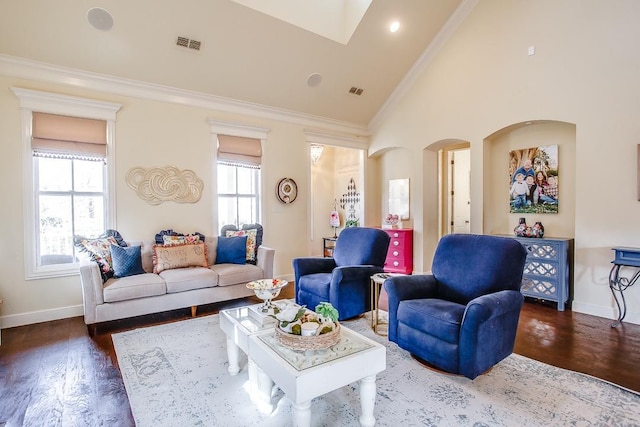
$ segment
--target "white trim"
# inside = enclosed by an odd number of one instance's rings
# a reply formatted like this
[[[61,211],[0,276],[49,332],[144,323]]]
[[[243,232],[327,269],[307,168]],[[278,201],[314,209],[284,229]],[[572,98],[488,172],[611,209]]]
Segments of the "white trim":
[[[315,129],[305,129],[304,131],[307,144],[315,144],[337,146],[366,150],[368,149],[369,141],[369,137],[366,135],[358,136],[360,135],[353,135],[337,134]]]
[[[46,310],[30,312],[4,316],[0,317],[0,324],[2,329],[9,328],[62,319],[81,316],[84,314],[82,305],[77,305]]]
[[[475,7],[479,2],[479,0],[463,0],[433,40],[407,73],[403,79],[388,98],[371,120],[368,125],[369,130],[376,129],[381,123],[389,112],[410,89],[418,78],[423,75],[425,71],[431,64],[441,49],[449,40],[458,28],[470,14]]]
[[[571,310],[575,312],[596,316],[608,319],[611,319],[612,324],[618,317],[617,311],[614,307],[597,305],[573,300],[571,304]],[[634,313],[628,311],[622,323],[630,323],[640,325],[640,314]]]
[[[268,132],[271,130],[267,128],[257,127],[239,123],[220,121],[209,118],[208,122],[210,126],[210,133],[215,134],[219,134],[233,136],[266,140]]]
[[[52,266],[37,266],[36,257],[36,247],[37,235],[34,225],[36,206],[34,191],[34,179],[33,158],[31,150],[32,115],[33,111],[103,120],[107,121],[107,177],[105,199],[105,205],[107,209],[107,216],[106,220],[108,228],[116,228],[115,186],[115,123],[117,111],[121,108],[121,104],[106,102],[15,87],[10,87],[19,100],[22,113],[22,133],[23,189],[24,265],[25,280],[78,275],[78,263]]]
[[[90,89],[112,94],[132,97],[149,100],[173,103],[240,114],[260,118],[280,121],[312,127],[319,127],[336,131],[357,134],[368,134],[367,126],[258,104],[160,85],[57,66],[49,64],[12,56],[0,54],[0,75],[8,76]]]

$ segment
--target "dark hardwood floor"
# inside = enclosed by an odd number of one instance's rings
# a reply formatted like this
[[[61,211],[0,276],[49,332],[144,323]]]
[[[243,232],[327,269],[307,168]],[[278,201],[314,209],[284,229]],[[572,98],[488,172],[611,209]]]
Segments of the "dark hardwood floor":
[[[90,337],[81,317],[72,318],[13,328],[3,329],[0,350],[0,426],[134,426],[129,403],[119,370],[111,338],[112,333],[150,325],[181,320],[190,317],[190,309],[185,309],[109,323],[98,328],[94,336]],[[556,366],[589,374],[640,392],[640,325],[623,324],[614,329],[610,327],[610,320],[567,311],[559,312],[551,305],[527,301],[522,311],[515,348],[516,353]],[[210,315],[226,308],[259,302],[255,297],[199,307],[197,316]],[[292,289],[288,289],[280,297],[292,298]]]

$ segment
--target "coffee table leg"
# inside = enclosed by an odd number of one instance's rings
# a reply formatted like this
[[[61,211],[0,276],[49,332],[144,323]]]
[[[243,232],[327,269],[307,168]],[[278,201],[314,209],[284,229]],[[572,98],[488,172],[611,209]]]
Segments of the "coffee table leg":
[[[231,375],[237,375],[240,369],[238,361],[239,359],[239,348],[231,338],[227,337],[227,349],[228,359],[229,363],[228,370]]]
[[[252,390],[252,400],[258,404],[261,411],[269,413],[273,411],[274,408],[271,400],[274,383],[272,379],[249,357],[248,366],[249,379]]]
[[[361,426],[365,426],[370,427],[375,425],[374,409],[376,394],[376,375],[364,377],[360,382],[360,397],[362,414],[359,419]]]
[[[311,405],[311,401],[306,401],[299,403],[293,402],[293,421],[295,427],[306,427],[310,426],[311,420],[311,410],[310,412]]]

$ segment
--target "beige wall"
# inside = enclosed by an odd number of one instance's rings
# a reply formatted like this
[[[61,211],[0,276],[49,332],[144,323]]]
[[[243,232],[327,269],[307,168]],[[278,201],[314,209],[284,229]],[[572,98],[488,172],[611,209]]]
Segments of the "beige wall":
[[[614,304],[608,288],[608,275],[613,255],[612,246],[640,246],[640,204],[637,200],[637,173],[636,148],[640,140],[640,85],[636,82],[640,71],[640,57],[638,53],[640,2],[628,0],[611,3],[595,0],[576,0],[570,1],[482,0],[422,74],[375,127],[369,153],[383,153],[390,147],[403,147],[409,150],[408,159],[421,159],[422,163],[411,169],[382,154],[384,168],[404,171],[417,185],[412,185],[412,216],[415,211],[416,250],[425,249],[416,263],[423,268],[428,267],[437,238],[437,226],[430,226],[438,211],[433,178],[438,161],[434,154],[444,141],[451,139],[469,141],[471,146],[472,190],[471,231],[477,233],[510,232],[518,215],[509,215],[507,205],[498,199],[505,197],[496,186],[498,178],[492,170],[499,170],[511,147],[522,147],[538,140],[543,145],[556,139],[561,146],[562,186],[561,214],[542,218],[549,236],[575,236],[575,286],[573,310],[609,317],[614,315]],[[640,324],[640,285],[627,291],[628,321]],[[489,139],[494,133],[528,121],[549,121],[568,123],[517,130],[508,137]],[[528,46],[535,46],[535,55],[527,56]],[[413,198],[416,190],[424,199]]]
[[[263,190],[265,195],[263,207],[264,244],[276,249],[274,272],[276,277],[292,278],[292,257],[309,255],[309,172],[308,151],[303,126],[274,120],[261,119],[171,103],[151,101],[90,90],[0,76],[0,140],[2,151],[0,173],[3,184],[0,190],[0,197],[4,202],[0,224],[2,243],[0,249],[0,297],[4,302],[1,307],[2,328],[81,314],[82,297],[78,275],[53,279],[24,280],[23,209],[21,130],[21,114],[18,99],[9,88],[14,86],[119,103],[123,105],[117,116],[116,131],[116,184],[117,228],[127,240],[152,239],[159,230],[170,228],[185,232],[199,231],[207,235],[218,233],[212,217],[215,201],[212,185],[212,162],[214,147],[207,119],[216,119],[269,129],[263,161]],[[193,204],[164,203],[158,206],[151,206],[142,200],[125,184],[124,177],[133,166],[160,167],[169,165],[192,170],[204,181],[204,192],[200,201]],[[286,205],[278,201],[275,194],[276,184],[284,177],[294,178],[299,188],[298,198],[294,203]]]

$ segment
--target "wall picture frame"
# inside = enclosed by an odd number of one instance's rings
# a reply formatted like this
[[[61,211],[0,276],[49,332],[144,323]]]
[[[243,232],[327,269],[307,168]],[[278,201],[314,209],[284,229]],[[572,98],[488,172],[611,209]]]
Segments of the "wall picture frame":
[[[510,151],[509,156],[509,212],[521,214],[531,213],[540,214],[557,214],[559,205],[558,145],[547,145]]]
[[[410,182],[408,178],[402,179],[389,179],[389,196],[388,204],[389,214],[396,214],[402,220],[408,220],[410,217],[410,201],[409,197],[410,193]]]

